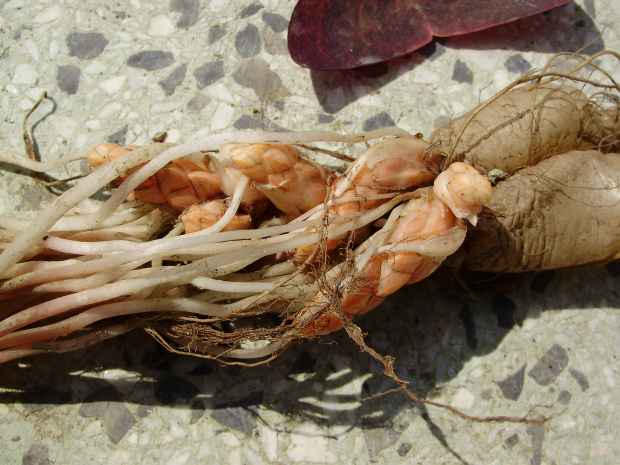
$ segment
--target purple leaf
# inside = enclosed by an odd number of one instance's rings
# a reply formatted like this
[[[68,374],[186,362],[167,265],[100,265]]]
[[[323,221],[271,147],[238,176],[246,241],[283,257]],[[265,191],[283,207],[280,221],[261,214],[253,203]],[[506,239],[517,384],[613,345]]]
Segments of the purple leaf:
[[[299,0],[293,12],[288,31],[288,45],[291,56],[296,63],[307,68],[319,70],[352,68],[388,60],[413,51],[430,42],[434,36],[446,37],[473,32],[539,13],[570,2],[570,0],[336,0]]]

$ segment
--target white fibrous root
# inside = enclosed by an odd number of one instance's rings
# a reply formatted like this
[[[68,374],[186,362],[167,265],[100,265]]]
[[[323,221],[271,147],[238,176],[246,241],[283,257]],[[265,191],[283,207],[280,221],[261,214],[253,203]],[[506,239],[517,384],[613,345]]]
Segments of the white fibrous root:
[[[317,131],[281,133],[244,132],[221,134],[178,146],[158,144],[142,147],[101,144],[86,154],[94,171],[60,196],[33,221],[0,216],[0,363],[30,354],[74,350],[140,327],[148,331],[170,350],[223,359],[268,359],[282,352],[293,340],[324,334],[342,326],[341,308],[346,319],[370,310],[403,285],[424,279],[461,245],[466,232],[461,218],[472,220],[490,196],[490,185],[470,167],[448,166],[433,191],[434,172],[426,163],[440,161],[426,142],[398,128],[387,128],[349,136]],[[325,143],[334,144],[333,154],[359,152],[344,174],[338,174],[325,160]],[[101,188],[114,185],[110,198],[94,210],[86,211],[82,203]],[[46,171],[51,164],[21,163],[36,171]],[[2,152],[0,161],[18,162],[20,157]],[[315,152],[308,143],[324,143]],[[81,158],[77,155],[67,158],[67,163]],[[375,141],[369,148],[358,145]]]

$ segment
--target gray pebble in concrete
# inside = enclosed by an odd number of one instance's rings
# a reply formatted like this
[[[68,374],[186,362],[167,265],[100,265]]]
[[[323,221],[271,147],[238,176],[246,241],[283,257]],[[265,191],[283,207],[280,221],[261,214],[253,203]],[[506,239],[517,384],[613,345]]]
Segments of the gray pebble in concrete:
[[[199,13],[199,0],[170,0],[170,10],[181,13],[181,15],[177,23],[177,28],[188,28],[196,24],[200,16]]]
[[[233,78],[239,85],[253,89],[256,94],[261,101],[271,100],[270,101],[281,99],[291,94],[284,86],[280,78],[275,72],[271,71],[268,64],[259,58],[253,58],[242,63],[239,67],[233,74]]]
[[[407,454],[412,448],[413,447],[411,443],[402,443],[397,450],[398,455],[402,457],[406,456]]]
[[[244,433],[247,437],[251,437],[252,433],[256,426],[256,419],[249,411],[242,407],[230,407],[215,410],[211,413],[211,417],[221,424],[228,427]]]
[[[109,399],[107,400],[102,399],[97,401],[89,400],[82,404],[79,410],[79,414],[84,418],[92,418],[101,417],[109,404]]]
[[[240,130],[250,129],[274,132],[285,132],[286,130],[278,125],[267,119],[249,116],[250,115],[241,115],[233,124],[235,129]]]
[[[165,68],[174,63],[174,58],[172,53],[159,50],[151,50],[140,52],[130,56],[127,61],[127,65],[131,67],[143,69],[148,71],[152,71]]]
[[[281,15],[276,14],[267,12],[263,12],[262,17],[263,20],[274,32],[279,33],[285,31],[288,27],[289,21]]]
[[[195,424],[198,420],[204,416],[206,409],[205,405],[204,404],[201,400],[196,400],[192,402],[192,412],[190,420],[190,424]]]
[[[394,126],[396,124],[392,119],[387,112],[382,112],[366,120],[363,125],[363,131],[370,131],[384,127],[390,126]]]
[[[226,35],[226,30],[222,27],[217,26],[209,29],[208,37],[208,41],[209,45],[211,45],[218,41],[225,35]]]
[[[318,124],[327,124],[331,123],[336,119],[331,115],[323,114],[319,114],[317,120]]]
[[[200,90],[214,83],[220,79],[224,76],[224,71],[223,62],[219,61],[212,61],[196,69],[193,73],[196,79],[198,89]]]
[[[187,69],[187,65],[183,64],[175,69],[173,72],[164,79],[158,82],[158,83],[163,90],[166,95],[171,96],[175,91],[177,86],[181,84],[186,74]]]
[[[94,392],[86,398],[84,403],[80,406],[79,413],[83,418],[100,418],[103,429],[110,440],[113,444],[117,445],[136,422],[135,418],[123,403],[122,400],[114,388],[110,386]]]
[[[544,430],[544,426],[540,425],[529,425],[526,431],[530,439],[532,447],[532,455],[530,459],[530,465],[541,465],[542,456],[541,455],[545,432]]]
[[[260,33],[257,27],[252,24],[249,24],[237,34],[235,38],[235,47],[240,57],[247,58],[257,55],[261,49],[261,44]]]
[[[263,6],[257,3],[255,3],[244,8],[240,13],[240,17],[241,19],[249,17],[255,14],[263,8]]]
[[[576,380],[580,387],[582,391],[586,391],[589,387],[589,383],[587,378],[584,374],[577,370],[571,368],[569,371],[570,375]]]
[[[518,54],[510,57],[505,61],[505,65],[506,69],[510,72],[522,74],[530,70],[532,65],[522,57],[522,56]]]
[[[112,134],[107,138],[107,142],[112,143],[123,146],[126,142],[126,138],[128,131],[128,127],[126,124],[123,128],[116,132]]]
[[[502,392],[503,396],[508,399],[515,401],[519,398],[523,388],[524,384],[524,377],[526,365],[525,363],[518,371],[499,382],[497,384]]]
[[[187,109],[193,112],[200,112],[210,101],[209,97],[199,92],[198,92],[187,102]]]
[[[135,418],[132,414],[122,402],[110,402],[108,406],[103,413],[101,417],[103,428],[108,437],[113,444],[117,445],[136,422]]]
[[[564,348],[556,344],[555,343],[528,373],[529,376],[540,385],[547,386],[556,380],[559,375],[566,367],[568,363],[568,354]]]
[[[371,429],[364,429],[363,434],[369,455],[372,460],[379,455],[381,451],[396,444],[401,436],[401,432],[388,428],[376,428]]]
[[[558,402],[564,405],[568,404],[572,398],[572,394],[568,391],[566,390],[562,390],[558,396]]]
[[[504,445],[505,443],[506,447],[511,448],[515,446],[519,442],[519,438],[518,434],[515,433],[513,434],[505,440]]]
[[[22,465],[47,465],[52,463],[48,458],[49,450],[48,446],[36,444],[32,445],[22,458]]]
[[[465,83],[472,84],[473,82],[473,74],[466,64],[460,60],[456,60],[453,71],[452,79],[457,82],[461,83]]]
[[[72,32],[68,35],[66,40],[70,56],[75,56],[82,60],[90,60],[100,55],[103,51],[109,42],[102,34],[89,32],[89,33]]]
[[[288,47],[287,43],[285,39],[279,35],[272,34],[268,34],[262,38],[263,40],[265,51],[271,55],[288,55]]]
[[[70,95],[73,95],[77,93],[79,86],[79,82],[81,71],[79,67],[71,65],[64,66],[59,66],[57,73],[56,80],[58,88],[63,91]]]

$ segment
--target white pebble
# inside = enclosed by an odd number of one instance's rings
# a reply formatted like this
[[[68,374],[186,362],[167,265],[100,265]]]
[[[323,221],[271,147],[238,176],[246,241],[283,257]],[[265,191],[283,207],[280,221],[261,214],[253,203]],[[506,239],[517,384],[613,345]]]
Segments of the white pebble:
[[[493,77],[492,81],[494,86],[497,91],[501,90],[503,88],[511,82],[512,82],[512,79],[506,70],[498,69],[493,73]]]
[[[83,69],[84,72],[90,74],[96,74],[101,73],[107,69],[106,65],[96,60],[93,60],[88,66]]]
[[[227,128],[231,123],[234,110],[232,106],[225,103],[221,103],[217,108],[213,116],[211,124],[211,131],[221,130]]]
[[[221,84],[216,84],[208,87],[204,92],[210,97],[217,100],[226,102],[232,104],[234,103],[233,97],[226,87],[226,86],[220,83]]]
[[[168,17],[164,15],[158,15],[152,19],[149,29],[148,34],[154,36],[166,36],[172,33],[175,29],[173,25]]]
[[[95,436],[102,434],[102,421],[98,420],[93,421],[85,427],[81,429],[81,437],[85,439],[89,439]]]
[[[191,450],[181,450],[174,453],[168,462],[168,465],[183,465],[187,463],[191,455]]]
[[[590,447],[589,456],[594,457],[606,456],[612,454],[613,450],[609,444],[597,442],[591,445]]]
[[[86,144],[88,137],[86,134],[81,134],[77,137],[75,146],[77,149],[81,149],[81,148],[86,146]]]
[[[165,102],[163,103],[157,103],[152,105],[151,108],[151,112],[154,113],[169,113],[176,109],[180,107],[180,103],[174,102]]]
[[[106,458],[110,461],[107,463],[115,463],[119,464],[128,463],[132,463],[133,461],[131,456],[131,452],[128,450],[118,449]]]
[[[133,432],[133,433],[127,436],[124,440],[125,444],[132,445],[137,445],[138,441],[138,434],[135,432]]]
[[[459,388],[454,395],[450,403],[455,408],[463,410],[468,410],[472,408],[474,404],[475,400],[475,396],[468,390],[464,388]]]
[[[119,112],[122,108],[121,104],[116,102],[112,102],[112,103],[107,104],[101,111],[99,115],[102,119],[113,113]]]
[[[15,69],[15,71],[12,79],[12,83],[17,84],[32,85],[36,83],[38,76],[35,66],[28,64],[18,64]]]
[[[182,428],[177,422],[172,422],[170,426],[170,433],[173,437],[178,439],[187,437],[188,435],[187,431]]]
[[[430,84],[439,82],[440,80],[439,76],[436,73],[421,65],[416,67],[413,73],[413,82],[421,84]]]
[[[265,455],[267,459],[271,462],[275,462],[277,459],[277,446],[278,432],[270,428],[265,427],[261,429],[261,439]]]
[[[127,43],[131,42],[132,38],[132,37],[129,33],[121,31],[115,31],[118,37],[123,41]]]
[[[181,134],[179,130],[175,128],[174,128],[167,131],[166,142],[171,143],[176,143],[180,138]]]
[[[32,41],[28,39],[23,42],[26,48],[36,63],[39,63],[39,56],[38,49],[35,43]]]
[[[231,447],[239,447],[241,444],[237,437],[233,434],[228,432],[223,432],[218,436],[220,439],[226,446]]]
[[[615,377],[614,373],[611,368],[608,367],[604,367],[603,370],[604,376],[605,374],[605,379],[607,384],[610,388],[614,388],[616,385]]]
[[[50,115],[49,119],[53,127],[63,138],[68,139],[70,138],[77,126],[77,121],[71,117],[59,115]]]
[[[86,127],[92,131],[96,131],[100,129],[101,128],[101,124],[100,120],[96,119],[92,119],[94,120],[90,120],[85,123]]]
[[[52,39],[49,44],[49,52],[50,58],[54,58],[58,53],[59,49],[58,48],[58,43],[56,39]]]
[[[244,462],[242,462],[241,450],[239,449],[234,449],[229,455],[227,459],[227,461],[228,465],[240,465]]]
[[[484,52],[476,49],[475,54],[470,55],[471,60],[475,63],[475,65],[485,70],[489,70],[497,66],[500,60],[500,56],[496,53],[492,52]]]
[[[209,7],[211,11],[216,12],[218,12],[229,6],[229,0],[211,0],[209,3]]]
[[[11,0],[5,4],[4,7],[5,10],[12,9],[22,8],[24,5],[24,0]]]
[[[32,101],[29,99],[23,99],[19,101],[17,105],[18,107],[19,108],[24,111],[29,111],[33,106],[33,101]]]
[[[56,19],[60,16],[60,5],[55,5],[51,7],[44,10],[37,15],[33,19],[34,24],[41,24],[46,23],[52,21]]]
[[[453,114],[457,115],[461,115],[465,113],[467,109],[462,103],[454,99],[451,103],[452,111],[453,109]]]
[[[110,95],[115,93],[122,88],[128,76],[120,75],[106,80],[100,83],[99,87],[105,91]]]

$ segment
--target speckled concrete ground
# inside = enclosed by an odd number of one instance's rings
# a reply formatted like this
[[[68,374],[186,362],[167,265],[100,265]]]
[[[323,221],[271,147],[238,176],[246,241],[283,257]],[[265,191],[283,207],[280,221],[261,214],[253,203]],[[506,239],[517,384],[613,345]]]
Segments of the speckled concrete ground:
[[[556,404],[538,412],[553,416],[545,425],[472,423],[435,408],[412,404],[403,394],[391,394],[365,401],[360,399],[394,387],[376,364],[341,333],[294,347],[267,367],[233,368],[168,353],[144,333],[134,333],[76,353],[33,357],[0,366],[0,463],[163,463],[253,463],[614,464],[620,459],[619,383],[620,329],[620,264],[613,262],[604,267],[526,275],[502,292],[478,301],[447,292],[436,277],[407,288],[359,321],[372,347],[396,357],[397,372],[419,395],[454,406],[473,415],[524,415],[532,406]],[[586,0],[481,33],[436,42],[411,55],[374,68],[371,72],[312,72],[295,66],[286,52],[286,27],[295,2],[282,0],[244,1],[231,8],[227,0],[115,1],[47,1],[9,0],[0,5],[0,146],[22,154],[21,127],[24,114],[45,89],[50,97],[36,113],[34,133],[44,160],[86,149],[102,141],[143,144],[165,129],[170,142],[183,141],[230,129],[323,129],[352,132],[393,124],[428,136],[436,127],[487,97],[528,69],[542,66],[553,52],[579,49],[606,28],[603,37],[589,50],[620,49],[620,4],[615,0]],[[17,169],[0,170],[1,212],[33,217],[53,196]]]

